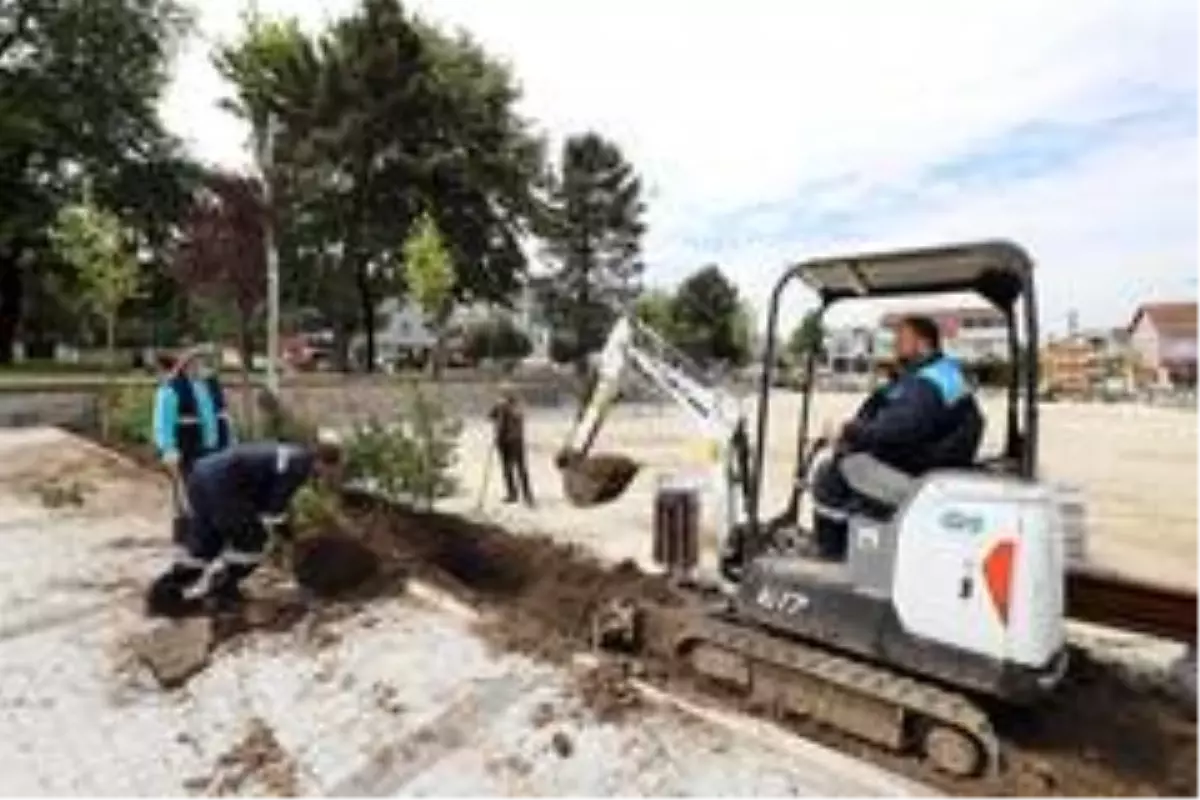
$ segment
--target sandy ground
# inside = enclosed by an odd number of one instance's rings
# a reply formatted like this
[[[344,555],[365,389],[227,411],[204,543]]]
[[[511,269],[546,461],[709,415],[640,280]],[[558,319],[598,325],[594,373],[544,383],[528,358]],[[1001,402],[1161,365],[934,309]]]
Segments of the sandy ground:
[[[1062,404],[1041,406],[1042,445],[1039,464],[1044,480],[1079,486],[1088,505],[1088,557],[1098,565],[1143,579],[1188,587],[1196,587],[1197,483],[1197,415],[1191,411],[1130,405]],[[571,412],[532,410],[529,423],[530,468],[539,507],[533,511],[501,504],[502,486],[496,463],[486,466],[490,453],[490,432],[485,420],[467,420],[459,469],[462,491],[447,506],[580,541],[615,561],[629,556],[649,565],[652,501],[657,482],[663,475],[700,469],[694,429],[680,412],[667,405],[624,405],[615,409],[597,441],[596,452],[624,452],[646,465],[626,494],[607,507],[574,509],[563,498],[560,478],[551,460],[569,432]],[[800,405],[798,395],[778,392],[773,399],[766,482],[766,510],[780,509],[791,478]],[[826,420],[833,422],[850,417],[859,398],[849,395],[819,395],[813,411],[814,431]],[[990,397],[984,406],[990,423],[983,452],[996,452],[1003,433],[1003,403]]]
[[[0,432],[0,794],[113,794],[146,795],[283,793],[353,795],[430,794],[877,795],[926,793],[924,788],[767,726],[711,719],[663,702],[623,724],[598,721],[584,703],[572,672],[492,650],[473,632],[468,616],[423,593],[376,601],[317,636],[301,625],[285,633],[254,633],[216,652],[208,669],[176,692],[163,693],[130,658],[128,640],[149,625],[140,615],[140,591],[166,558],[166,492],[147,475],[62,433],[38,429]],[[77,481],[84,505],[48,509],[43,499],[47,482]]]

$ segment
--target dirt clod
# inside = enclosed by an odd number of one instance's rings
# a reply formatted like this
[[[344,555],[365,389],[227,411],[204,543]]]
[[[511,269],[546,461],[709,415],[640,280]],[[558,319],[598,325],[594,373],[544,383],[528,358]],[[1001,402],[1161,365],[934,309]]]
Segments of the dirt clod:
[[[574,748],[574,744],[571,738],[565,732],[559,731],[554,733],[551,739],[551,744],[555,752],[562,758],[568,758],[573,754]]]
[[[247,730],[243,737],[217,759],[212,776],[204,789],[205,794],[216,795],[247,794],[247,788],[253,785],[273,795],[280,796],[298,796],[299,790],[295,760],[282,747],[269,725],[259,717],[250,720]]]
[[[167,690],[177,688],[206,667],[215,641],[214,629],[210,619],[199,617],[175,621],[163,622],[154,626],[150,631],[134,638],[131,645],[139,660],[147,666],[161,687]]]
[[[298,583],[320,597],[336,597],[360,588],[379,573],[379,556],[361,542],[344,535],[319,535],[297,542],[293,554],[293,570]]]

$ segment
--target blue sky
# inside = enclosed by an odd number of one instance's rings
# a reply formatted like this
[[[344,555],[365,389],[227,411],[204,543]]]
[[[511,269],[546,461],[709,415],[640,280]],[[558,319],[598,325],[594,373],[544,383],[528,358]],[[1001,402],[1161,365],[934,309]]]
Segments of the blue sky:
[[[554,140],[590,126],[617,140],[642,174],[649,191],[648,280],[666,286],[709,261],[723,265],[761,312],[772,281],[785,265],[809,256],[973,238],[1007,237],[1026,245],[1039,263],[1040,308],[1047,326],[1060,329],[1073,308],[1085,325],[1122,324],[1141,300],[1195,296],[1197,233],[1197,5],[1189,0],[837,0],[611,0],[600,2],[546,0],[418,0],[409,4],[438,22],[465,27],[513,65],[525,88],[524,110]],[[201,37],[182,54],[166,117],[203,158],[229,164],[246,163],[245,129],[214,106],[225,89],[204,58],[207,43],[236,31],[239,0],[204,0]],[[351,5],[350,0],[258,0],[264,11],[286,9],[311,26]],[[798,295],[784,317],[793,320],[807,303]]]

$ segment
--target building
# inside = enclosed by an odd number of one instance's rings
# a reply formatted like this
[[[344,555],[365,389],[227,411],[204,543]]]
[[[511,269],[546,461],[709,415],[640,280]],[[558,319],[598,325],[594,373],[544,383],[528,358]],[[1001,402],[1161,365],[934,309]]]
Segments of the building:
[[[1135,386],[1134,361],[1127,330],[1120,328],[1077,331],[1063,338],[1051,339],[1044,345],[1040,354],[1040,370],[1042,390],[1058,394],[1081,396],[1107,395],[1112,396],[1128,395]]]
[[[1136,357],[1140,383],[1179,388],[1194,388],[1196,384],[1197,364],[1197,303],[1191,302],[1169,302],[1144,304],[1138,308],[1128,328],[1130,344]]]
[[[1007,361],[1009,356],[1008,326],[1004,315],[995,309],[975,307],[958,308],[916,312],[933,319],[939,327],[944,351],[969,365],[976,365]],[[894,357],[894,331],[906,313],[892,313],[884,316],[875,338],[875,355],[878,360],[887,361]]]
[[[835,374],[864,374],[870,371],[873,363],[874,343],[875,333],[872,329],[864,327],[849,327],[825,329],[823,344],[823,356],[821,365]]]

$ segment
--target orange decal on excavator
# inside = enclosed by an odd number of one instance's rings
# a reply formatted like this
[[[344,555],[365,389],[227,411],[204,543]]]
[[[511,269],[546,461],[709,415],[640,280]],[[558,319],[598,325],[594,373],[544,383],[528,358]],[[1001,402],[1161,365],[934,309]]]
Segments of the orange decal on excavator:
[[[984,560],[983,569],[990,596],[1002,622],[1007,625],[1009,614],[1012,569],[1016,543],[1011,540],[1001,540],[994,545]]]

